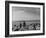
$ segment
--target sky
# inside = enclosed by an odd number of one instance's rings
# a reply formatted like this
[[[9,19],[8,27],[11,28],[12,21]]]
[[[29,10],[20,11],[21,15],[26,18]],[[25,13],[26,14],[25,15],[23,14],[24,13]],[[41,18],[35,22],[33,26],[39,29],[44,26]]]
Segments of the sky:
[[[12,9],[12,21],[16,21],[25,20],[40,20],[40,8],[28,7],[17,7],[13,6]]]

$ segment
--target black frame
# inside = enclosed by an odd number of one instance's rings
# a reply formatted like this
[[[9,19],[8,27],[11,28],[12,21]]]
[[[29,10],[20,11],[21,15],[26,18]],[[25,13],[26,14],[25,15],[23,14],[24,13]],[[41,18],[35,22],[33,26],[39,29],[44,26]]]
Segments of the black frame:
[[[5,37],[13,37],[24,36],[31,36],[40,35],[44,35],[45,33],[45,3],[41,3],[33,2],[25,2],[13,1],[5,1]],[[39,5],[43,5],[43,33],[31,34],[24,34],[14,35],[10,35],[9,32],[9,3],[13,3],[20,4],[28,4]]]

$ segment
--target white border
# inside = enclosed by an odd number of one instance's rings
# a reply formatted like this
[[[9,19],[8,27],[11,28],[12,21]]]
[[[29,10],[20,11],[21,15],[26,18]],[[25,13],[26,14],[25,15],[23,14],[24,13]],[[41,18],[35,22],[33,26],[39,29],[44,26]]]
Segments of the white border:
[[[41,5],[28,5],[24,4],[26,5],[22,4],[9,4],[9,32],[11,35],[18,34],[27,34],[38,33],[43,33],[43,6]],[[40,8],[40,23],[41,25],[40,30],[34,31],[36,30],[32,31],[19,31],[13,32],[12,29],[12,6],[23,7],[33,7]]]

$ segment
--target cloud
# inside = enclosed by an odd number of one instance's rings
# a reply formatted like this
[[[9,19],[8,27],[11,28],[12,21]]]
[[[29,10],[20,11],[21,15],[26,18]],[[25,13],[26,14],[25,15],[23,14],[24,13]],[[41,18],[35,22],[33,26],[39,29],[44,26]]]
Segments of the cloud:
[[[27,7],[13,7],[12,11],[13,13],[13,18],[12,16],[13,20],[13,21],[24,20],[39,20],[40,18],[40,8],[33,8],[29,7],[31,8]]]

